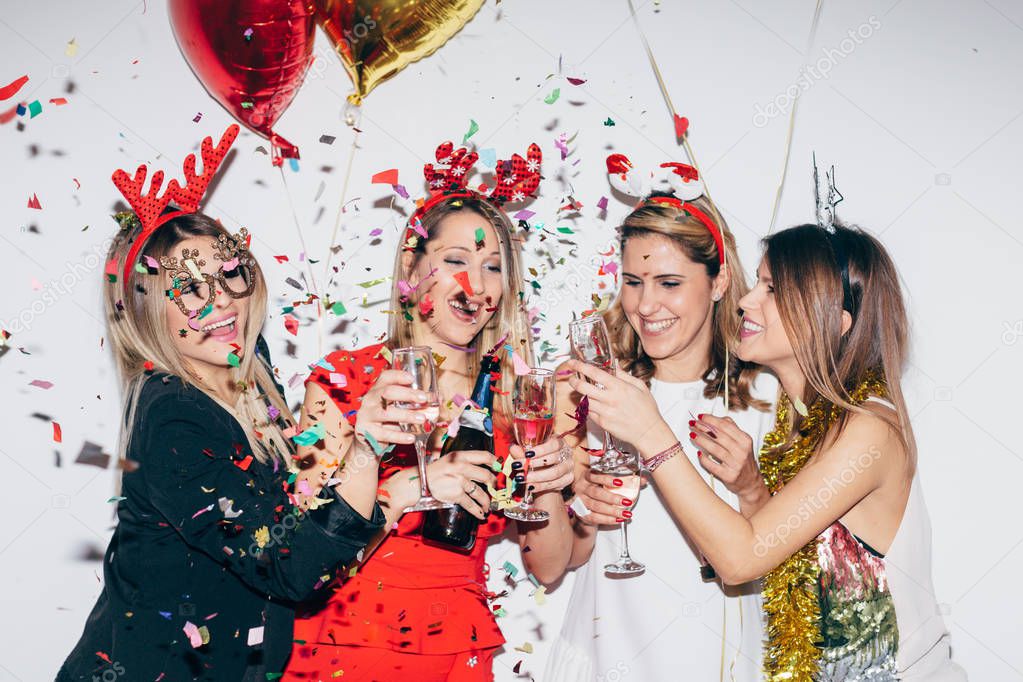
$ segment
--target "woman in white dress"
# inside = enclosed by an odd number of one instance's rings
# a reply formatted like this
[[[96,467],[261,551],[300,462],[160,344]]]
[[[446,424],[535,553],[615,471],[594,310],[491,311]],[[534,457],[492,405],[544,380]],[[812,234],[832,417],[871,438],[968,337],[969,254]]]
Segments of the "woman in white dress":
[[[698,680],[758,681],[763,633],[758,584],[754,583],[726,588],[704,568],[699,553],[667,511],[658,486],[649,486],[635,499],[610,492],[615,480],[588,473],[589,453],[577,447],[580,470],[576,477],[576,529],[571,566],[578,568],[563,628],[550,654],[543,682]],[[726,346],[739,329],[738,302],[748,289],[731,234],[713,206],[703,197],[688,202],[660,193],[649,196],[626,218],[621,228],[622,288],[619,297],[605,316],[620,371],[641,380],[653,399],[627,407],[628,416],[641,432],[662,425],[686,440],[699,414],[730,415],[751,437],[746,456],[705,462],[704,478],[731,507],[742,510],[760,505],[768,493],[754,462],[753,447],[773,425],[771,406],[777,394],[777,381],[738,361]],[[604,566],[619,557],[622,523],[627,523],[632,556],[647,567],[643,574],[627,577],[606,575]],[[591,448],[599,447],[603,432],[591,421],[586,428]],[[581,396],[564,385],[563,396],[577,405]],[[724,374],[728,355],[728,404],[726,408]],[[618,443],[623,450],[636,452],[629,443]],[[583,442],[581,429],[572,435]],[[713,484],[711,473],[722,479]]]

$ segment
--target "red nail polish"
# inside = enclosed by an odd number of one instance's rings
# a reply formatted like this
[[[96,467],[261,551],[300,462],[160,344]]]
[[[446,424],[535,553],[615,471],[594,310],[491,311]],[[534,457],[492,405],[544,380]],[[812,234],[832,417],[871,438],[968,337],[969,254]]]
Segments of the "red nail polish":
[[[623,485],[623,481],[621,479],[615,478],[612,482],[614,486],[619,487]]]
[[[702,451],[697,451],[698,458],[702,457]]]
[[[625,521],[625,519],[623,518],[616,518],[616,522],[619,523],[621,523]]]
[[[702,413],[697,416],[698,419],[702,420],[705,415],[706,414]]]
[[[696,425],[696,421],[694,420],[690,420],[688,423],[690,427],[692,427]]]
[[[630,499],[626,498],[622,498],[621,502],[623,506],[631,506],[633,503]]]
[[[632,512],[628,510],[624,510],[621,515],[627,519],[632,517]]]
[[[695,432],[690,432],[689,437],[690,435],[690,439],[695,439],[697,436]]]

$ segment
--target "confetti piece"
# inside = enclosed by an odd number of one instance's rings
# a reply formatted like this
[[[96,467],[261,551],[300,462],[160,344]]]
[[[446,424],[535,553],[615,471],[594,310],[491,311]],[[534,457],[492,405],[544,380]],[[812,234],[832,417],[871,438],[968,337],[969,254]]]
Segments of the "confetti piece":
[[[468,130],[463,137],[462,144],[466,144],[471,137],[478,132],[479,128],[478,123],[474,120],[470,119],[470,125]]]
[[[189,621],[186,621],[183,630],[194,649],[204,645],[209,642],[209,634],[206,626],[198,627]]]
[[[528,374],[531,370],[529,366],[520,355],[509,348],[510,354],[512,359],[515,376],[522,376]]]
[[[41,205],[35,192],[28,200],[27,207],[31,209],[41,210]]]
[[[159,264],[157,260],[151,256],[147,255],[142,255],[146,262],[146,267],[150,269],[156,270],[159,268]]]
[[[348,383],[347,376],[343,374],[335,372],[329,373],[329,380],[332,385],[343,388],[347,387]]]
[[[607,127],[612,127],[616,125],[615,121],[609,117],[604,121],[603,125]]]
[[[199,123],[203,115],[202,112],[197,112],[197,113],[193,119],[192,119],[194,123]],[[244,104],[243,102],[243,106],[244,108]]]
[[[230,272],[237,268],[239,264],[239,260],[237,256],[223,263],[222,268],[224,272]],[[150,257],[147,256],[147,265],[151,259],[154,264],[149,265],[155,268],[156,261]]]
[[[555,88],[548,96],[543,99],[546,104],[552,104],[556,102],[560,96],[560,88]]]
[[[459,284],[467,296],[471,297],[474,295],[469,282],[469,275],[467,271],[462,271],[454,273],[453,277]]]
[[[567,77],[566,80],[571,84],[577,86],[585,83],[587,81],[584,79],[569,77]]]
[[[228,353],[227,358],[228,364],[232,367],[240,367],[240,358],[236,352],[232,351]]]
[[[571,228],[565,227],[558,227],[557,226],[556,231],[562,234],[574,234],[574,232]]]
[[[115,503],[121,501],[128,499],[127,498],[123,496],[111,496],[107,501],[107,503]]]
[[[420,300],[418,306],[418,310],[423,317],[427,317],[434,311],[434,302],[432,298],[429,294],[425,294]]]
[[[261,644],[263,642],[264,634],[264,626],[249,628],[247,639],[248,646],[253,646]]]
[[[72,38],[66,45],[65,52],[65,56],[70,57],[76,56],[78,49],[76,38]]]
[[[61,443],[62,441],[62,431],[61,427],[59,423],[55,421],[52,422],[53,434],[53,438],[54,442]]]
[[[247,41],[251,41],[254,32],[252,28],[250,27],[245,29],[243,35]],[[260,634],[260,639],[262,636]],[[250,645],[252,644],[250,641]]]
[[[332,304],[330,308],[331,312],[336,316],[341,316],[347,313],[346,308],[342,302],[338,301]]]
[[[299,323],[295,317],[290,315],[285,315],[284,320],[286,330],[294,336],[297,336],[297,334]]]
[[[383,283],[388,278],[384,277],[386,278],[381,278],[372,280],[368,280],[363,282],[357,283],[357,286],[366,289],[370,288],[379,284]]]
[[[37,379],[30,382],[30,385],[47,390],[53,386],[53,382]]]
[[[376,184],[382,184],[395,185],[398,181],[398,169],[390,169],[379,172],[373,175],[371,179],[371,183]]]
[[[477,227],[474,234],[475,242],[478,245],[485,243],[485,237],[486,237],[484,229],[481,227]]]
[[[492,148],[485,149],[478,150],[478,159],[481,165],[489,169],[493,169],[496,168],[497,160],[497,156],[496,149]]]
[[[541,585],[537,588],[533,594],[534,600],[537,605],[540,606],[544,605],[546,602],[546,587]]]
[[[676,137],[680,141],[686,134],[689,126],[689,122],[688,118],[680,116],[677,114],[673,114],[674,118],[674,125]]]
[[[520,646],[516,646],[514,650],[520,651],[527,654],[532,654],[534,650],[533,646],[530,642],[525,642]]]
[[[322,423],[318,423],[298,434],[292,438],[298,445],[307,446],[311,446],[321,440],[325,437],[324,427]]]
[[[602,211],[606,211],[608,206],[608,197],[602,196],[595,205]]]
[[[555,146],[559,149],[561,156],[561,160],[565,160],[569,152],[567,141],[567,134],[562,132],[554,141]]]
[[[276,255],[272,257],[279,263],[289,262],[289,257],[286,255]]]
[[[503,570],[507,573],[509,577],[514,578],[518,572],[518,568],[511,563],[510,561],[506,561],[503,566]]]
[[[320,136],[319,141],[321,143],[329,145],[332,145],[337,137],[325,134]]]
[[[60,106],[65,105],[68,103],[67,99],[62,97],[52,98],[48,102],[56,106]]]
[[[8,99],[12,97],[28,82],[29,78],[26,74],[11,83],[1,88],[0,89],[0,101]]]

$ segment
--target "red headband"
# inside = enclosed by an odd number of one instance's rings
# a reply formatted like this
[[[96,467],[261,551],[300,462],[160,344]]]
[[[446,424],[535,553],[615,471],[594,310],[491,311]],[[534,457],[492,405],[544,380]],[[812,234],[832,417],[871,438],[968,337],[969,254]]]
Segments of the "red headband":
[[[424,165],[424,176],[432,195],[418,207],[409,220],[410,225],[416,224],[426,212],[446,199],[459,198],[477,198],[486,200],[500,208],[506,203],[522,201],[537,189],[541,179],[540,170],[542,155],[540,148],[534,143],[530,144],[525,158],[515,153],[510,160],[498,160],[496,168],[494,189],[487,194],[488,187],[482,183],[476,191],[468,187],[468,177],[478,158],[477,152],[461,148],[454,150],[452,141],[439,144],[435,152],[436,162],[445,166],[436,168],[431,162]],[[406,239],[416,232],[410,228],[406,233]]]
[[[197,212],[200,202],[215,174],[239,132],[239,126],[233,123],[225,131],[215,148],[209,135],[202,141],[201,150],[203,169],[201,176],[196,171],[196,157],[193,152],[184,159],[183,167],[186,184],[183,188],[175,178],[170,181],[164,194],[159,196],[164,177],[164,171],[156,171],[152,176],[148,193],[143,195],[148,168],[145,164],[140,165],[132,178],[126,171],[119,169],[113,173],[112,179],[138,218],[143,228],[132,244],[124,261],[122,274],[126,292],[129,277],[141,250],[147,241],[158,228],[173,218]],[[173,199],[181,210],[163,214],[166,208]]]
[[[722,236],[717,226],[710,217],[694,205],[683,201],[677,197],[663,196],[654,196],[643,201],[643,205],[654,204],[669,205],[692,216],[705,226],[712,236],[716,245],[718,253],[719,264],[725,264],[725,254]]]
[[[640,197],[640,206],[652,204],[667,205],[684,212],[697,219],[711,234],[717,247],[719,263],[723,265],[725,261],[724,243],[720,229],[710,217],[690,202],[704,194],[704,186],[697,169],[691,165],[675,162],[667,162],[660,164],[660,168],[671,169],[667,176],[660,181],[667,180],[676,196],[648,196],[652,188],[652,174],[645,174],[634,169],[633,165],[625,154],[618,153],[607,156],[606,163],[609,181],[613,188],[625,194]]]

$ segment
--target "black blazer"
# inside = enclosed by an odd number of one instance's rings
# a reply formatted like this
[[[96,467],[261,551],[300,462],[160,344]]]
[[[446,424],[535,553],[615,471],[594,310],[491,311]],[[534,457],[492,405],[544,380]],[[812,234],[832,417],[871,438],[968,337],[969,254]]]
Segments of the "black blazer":
[[[196,387],[187,387],[176,377],[158,373],[148,378],[140,396],[126,457],[139,466],[123,474],[123,500],[117,504],[118,523],[104,558],[104,587],[88,619],[82,637],[58,673],[57,681],[108,679],[154,681],[163,673],[164,682],[187,680],[265,681],[267,673],[282,673],[292,647],[294,603],[306,599],[335,574],[339,564],[348,563],[383,525],[384,517],[377,504],[369,521],[353,510],[332,488],[320,493],[332,502],[302,516],[286,498],[287,470],[262,464],[251,455],[241,425],[225,410]]]

